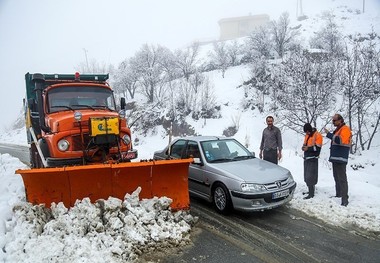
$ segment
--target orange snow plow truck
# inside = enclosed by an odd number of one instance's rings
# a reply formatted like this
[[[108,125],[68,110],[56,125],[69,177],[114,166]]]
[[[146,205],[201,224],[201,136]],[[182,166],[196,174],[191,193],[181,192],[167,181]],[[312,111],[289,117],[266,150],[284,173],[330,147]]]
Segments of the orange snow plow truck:
[[[191,159],[136,162],[130,160],[137,159],[137,150],[133,149],[131,135],[125,116],[126,103],[124,98],[120,98],[120,105],[116,105],[113,92],[107,82],[108,74],[36,74],[27,73],[25,77],[26,87],[25,113],[28,143],[30,144],[30,169],[20,169],[15,172],[21,175],[24,183],[27,201],[36,204],[44,204],[50,208],[51,203],[63,202],[66,207],[72,207],[76,201],[88,197],[94,202],[99,199],[106,199],[111,196],[123,199],[126,193],[132,193],[137,187],[141,186],[140,198],[149,198],[166,196],[173,200],[171,206],[173,210],[189,209],[188,178],[188,170]]]

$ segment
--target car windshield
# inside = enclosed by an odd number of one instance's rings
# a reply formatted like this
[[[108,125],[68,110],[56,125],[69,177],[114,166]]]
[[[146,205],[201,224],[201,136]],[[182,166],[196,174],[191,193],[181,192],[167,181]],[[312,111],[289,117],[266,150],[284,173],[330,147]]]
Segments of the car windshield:
[[[48,110],[49,113],[52,113],[65,110],[92,109],[93,110],[97,109],[101,109],[116,110],[113,94],[111,90],[99,87],[89,86],[77,86],[69,87],[65,86],[51,89],[47,94]]]
[[[223,139],[219,140],[206,141],[201,142],[202,149],[207,162],[225,162],[236,161],[245,159],[254,158],[254,155],[247,149],[237,141],[234,139]]]

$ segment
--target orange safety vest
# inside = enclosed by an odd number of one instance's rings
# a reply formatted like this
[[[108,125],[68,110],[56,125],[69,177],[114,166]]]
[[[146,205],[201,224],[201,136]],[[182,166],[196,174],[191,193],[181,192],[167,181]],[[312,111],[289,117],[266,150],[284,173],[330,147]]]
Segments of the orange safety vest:
[[[335,133],[329,133],[328,132],[327,137],[331,139],[330,156],[329,160],[330,162],[339,163],[347,163],[348,161],[349,153],[352,142],[352,134],[351,129],[346,125],[344,125],[338,129]]]
[[[319,157],[321,146],[322,148],[323,139],[322,135],[317,131],[314,128],[314,131],[312,135],[306,134],[304,138],[304,143],[303,145],[308,147],[308,150],[304,152],[304,159],[307,160],[317,158]]]
[[[312,147],[317,146],[322,147],[323,142],[323,138],[321,134],[317,131],[315,131],[312,136],[310,141],[310,136],[307,134],[304,139],[304,145],[310,147]]]
[[[333,136],[332,140],[332,144],[334,144],[347,147],[351,147],[352,143],[352,133],[350,129],[347,125],[343,125]],[[340,144],[335,142],[337,137],[339,137],[340,143]]]

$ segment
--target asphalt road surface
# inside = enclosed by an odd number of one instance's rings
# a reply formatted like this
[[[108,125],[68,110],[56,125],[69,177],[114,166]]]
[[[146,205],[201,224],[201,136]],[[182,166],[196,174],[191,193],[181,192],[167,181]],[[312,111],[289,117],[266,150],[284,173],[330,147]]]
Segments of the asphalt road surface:
[[[0,153],[2,154],[7,153],[17,158],[22,162],[28,165],[29,163],[29,148],[30,147],[11,144],[0,143]]]
[[[264,212],[248,213],[235,212],[228,216],[220,215],[213,210],[212,206],[202,200],[191,198],[191,213],[195,216],[199,216],[199,220],[193,230],[193,244],[183,249],[176,255],[171,256],[162,261],[167,263],[182,262],[198,262],[221,263],[229,262],[233,263],[272,262],[292,263],[301,262],[376,262],[380,262],[380,233],[367,233],[359,229],[335,227],[287,207],[282,207]]]

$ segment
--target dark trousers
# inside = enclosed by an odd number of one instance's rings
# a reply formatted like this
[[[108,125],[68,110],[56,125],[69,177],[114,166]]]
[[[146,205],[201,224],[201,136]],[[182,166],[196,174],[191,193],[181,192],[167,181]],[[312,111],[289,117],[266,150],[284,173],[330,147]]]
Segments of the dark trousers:
[[[263,159],[267,161],[271,162],[275,164],[278,164],[278,162],[277,149],[267,149],[269,150],[264,149],[263,154]]]
[[[314,186],[317,184],[318,180],[318,158],[314,158],[310,159],[305,159],[304,162],[304,182],[305,182],[307,186]]]
[[[346,167],[347,163],[335,163],[333,162],[332,164],[334,180],[335,180],[336,196],[341,197],[342,197],[342,201],[347,201],[348,199],[348,184],[347,180]]]

